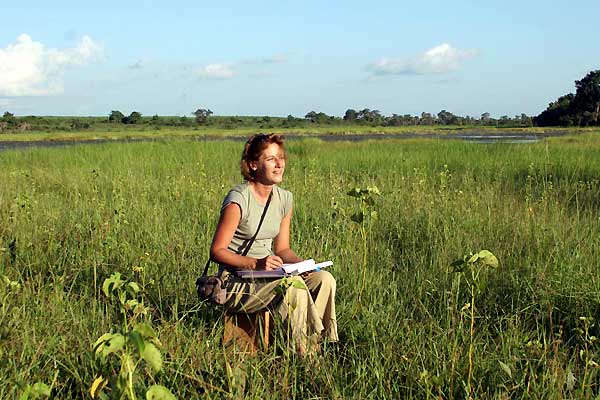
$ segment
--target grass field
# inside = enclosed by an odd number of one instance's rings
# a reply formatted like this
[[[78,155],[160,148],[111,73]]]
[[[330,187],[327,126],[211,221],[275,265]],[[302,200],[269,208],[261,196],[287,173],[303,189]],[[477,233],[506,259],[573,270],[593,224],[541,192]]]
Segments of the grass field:
[[[239,141],[120,143],[0,152],[0,399],[17,397],[38,381],[48,385],[56,399],[89,398],[89,388],[97,377],[117,376],[119,367],[117,356],[103,361],[94,355],[93,344],[101,335],[125,328],[118,304],[104,295],[101,283],[116,271],[143,287],[137,298],[150,308],[135,318],[150,322],[162,344],[163,368],[154,375],[140,362],[133,380],[138,399],[154,382],[169,388],[178,398],[327,399],[469,398],[594,398],[600,394],[598,326],[596,319],[600,312],[600,138],[595,134],[547,139],[535,144],[477,144],[448,140],[399,140],[323,143],[317,139],[290,142],[288,168],[283,186],[295,193],[292,245],[301,256],[335,260],[331,271],[338,280],[338,321],[341,340],[339,346],[327,346],[317,359],[300,359],[286,350],[281,338],[265,353],[245,358],[221,347],[222,319],[219,311],[197,303],[194,282],[205,263],[221,200],[229,188],[241,180],[238,170]],[[474,280],[470,272],[452,272],[451,263],[467,253],[488,249],[500,260],[498,268],[482,268]],[[368,209],[379,214],[360,225],[346,217],[359,209],[359,200],[346,194],[352,188],[375,187],[382,193]],[[367,283],[361,295],[364,271]]]

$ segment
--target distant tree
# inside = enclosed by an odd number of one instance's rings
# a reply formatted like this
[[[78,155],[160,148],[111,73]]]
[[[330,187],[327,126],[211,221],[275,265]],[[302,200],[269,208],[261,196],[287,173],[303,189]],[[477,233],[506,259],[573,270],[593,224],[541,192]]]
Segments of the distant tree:
[[[128,117],[124,117],[121,121],[125,124],[137,124],[141,122],[142,118],[142,114],[136,111],[133,111]]]
[[[6,111],[0,119],[0,125],[4,128],[0,128],[0,131],[7,129],[16,125],[17,121],[13,113]]]
[[[437,115],[439,123],[443,125],[451,125],[456,123],[456,116],[450,112],[449,112],[445,110],[441,110]]]
[[[435,121],[431,113],[423,112],[422,111],[419,123],[421,125],[433,125]]]
[[[158,124],[160,121],[160,117],[156,114],[152,116],[151,121],[154,124]]]
[[[343,117],[343,120],[349,122],[353,122],[357,120],[358,116],[358,114],[356,110],[352,109],[347,109]]]
[[[117,110],[113,110],[110,114],[108,120],[111,123],[121,123],[125,117],[124,114]]]
[[[331,117],[326,114],[322,112],[319,112],[311,111],[305,115],[305,119],[309,120],[312,123],[328,123],[332,121]]]
[[[197,123],[201,125],[206,123],[208,119],[213,113],[210,109],[198,109],[191,114],[195,116],[195,118]]]
[[[308,120],[313,123],[317,121],[317,112],[313,111],[311,111],[307,113],[304,118]]]

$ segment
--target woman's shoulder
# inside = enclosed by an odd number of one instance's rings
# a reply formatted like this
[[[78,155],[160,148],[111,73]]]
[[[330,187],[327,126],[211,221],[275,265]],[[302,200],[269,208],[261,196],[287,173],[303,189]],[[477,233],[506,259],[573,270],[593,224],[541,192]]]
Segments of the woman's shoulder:
[[[281,201],[285,207],[285,208],[289,208],[292,205],[293,201],[293,197],[292,192],[289,191],[278,186],[276,186],[276,189],[278,194]]]
[[[228,195],[232,193],[238,193],[244,196],[245,197],[247,197],[250,192],[250,190],[248,182],[245,182],[234,186],[229,190]]]
[[[244,214],[244,211],[247,207],[249,200],[249,188],[247,183],[242,183],[231,188],[225,197],[222,204],[221,208],[222,210],[226,207],[231,203],[235,203],[239,205],[242,210],[242,214]]]

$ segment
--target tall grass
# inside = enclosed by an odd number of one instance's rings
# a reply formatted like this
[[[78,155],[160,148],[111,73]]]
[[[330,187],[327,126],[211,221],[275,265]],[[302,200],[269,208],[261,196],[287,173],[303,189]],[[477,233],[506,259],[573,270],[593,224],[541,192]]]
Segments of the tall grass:
[[[288,142],[289,160],[284,187],[294,192],[293,246],[301,256],[335,260],[331,269],[338,281],[338,321],[341,338],[339,346],[327,346],[317,360],[300,360],[278,345],[255,358],[242,358],[221,347],[221,312],[197,303],[193,284],[205,261],[221,201],[229,187],[239,182],[237,142],[172,142],[102,145],[0,152],[0,275],[20,284],[20,288],[0,281],[0,398],[15,398],[27,384],[40,381],[52,384],[55,398],[82,398],[103,367],[93,355],[92,344],[101,334],[114,330],[117,313],[100,293],[101,282],[115,270],[146,285],[146,297],[166,356],[164,371],[155,379],[182,398],[246,397],[251,398],[467,398],[469,325],[466,307],[471,295],[465,278],[451,272],[449,264],[467,252],[488,248],[498,257],[501,266],[482,275],[477,298],[472,395],[477,398],[592,398],[599,395],[597,326],[579,317],[597,317],[600,310],[599,264],[600,254],[600,141],[594,136],[563,138],[525,145],[481,145],[462,142],[428,140],[324,143],[318,140]],[[375,185],[382,191],[376,205],[379,215],[369,236],[367,282],[359,310],[357,297],[362,278],[362,237],[351,221],[332,217],[332,202],[350,208],[354,200],[345,194],[350,188]]]

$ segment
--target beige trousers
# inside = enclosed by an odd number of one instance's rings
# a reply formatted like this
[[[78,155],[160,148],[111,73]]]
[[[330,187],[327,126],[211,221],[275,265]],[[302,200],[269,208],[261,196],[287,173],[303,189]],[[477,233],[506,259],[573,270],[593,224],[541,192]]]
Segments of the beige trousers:
[[[224,306],[229,312],[240,313],[254,313],[268,307],[277,311],[283,319],[289,322],[292,336],[297,346],[302,346],[311,335],[318,334],[330,341],[338,341],[338,336],[335,309],[336,280],[328,271],[317,271],[303,277],[297,276],[274,280],[260,279],[253,280],[239,278],[232,274],[224,272],[222,278],[225,279],[227,291],[227,299]]]

